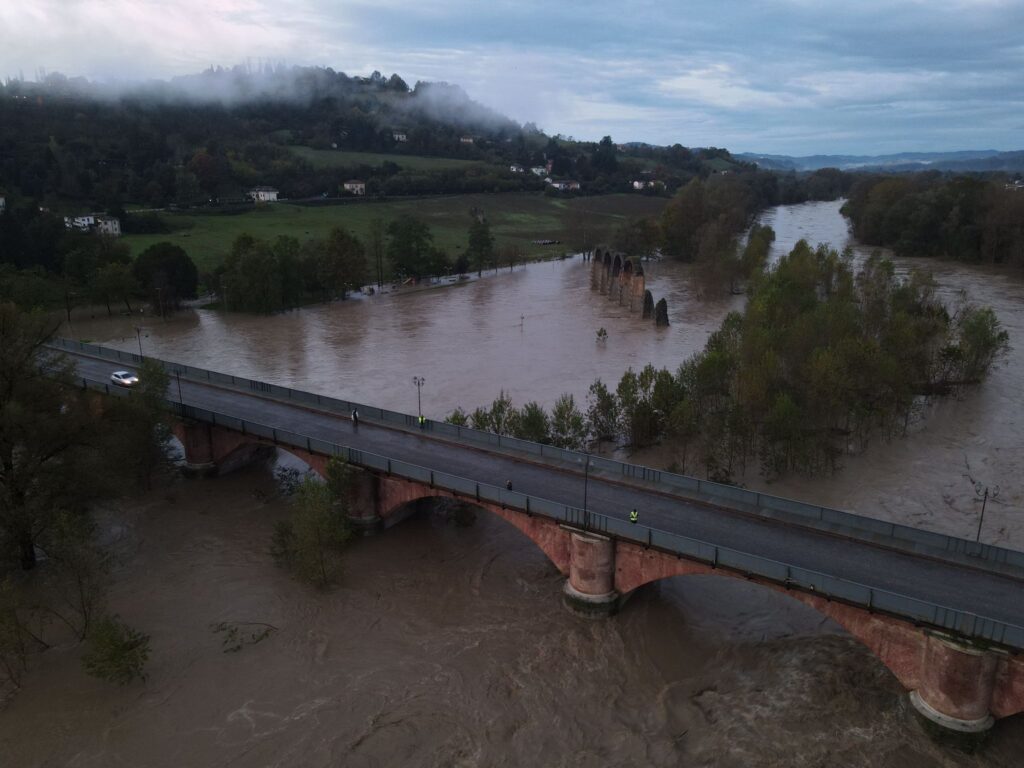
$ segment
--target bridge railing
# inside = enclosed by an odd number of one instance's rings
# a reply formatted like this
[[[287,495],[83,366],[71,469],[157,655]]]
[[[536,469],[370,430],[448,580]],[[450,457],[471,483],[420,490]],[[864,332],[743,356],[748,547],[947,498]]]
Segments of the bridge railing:
[[[829,508],[607,458],[436,421],[427,421],[424,431],[461,443],[490,450],[528,455],[571,466],[581,471],[589,461],[589,469],[608,476],[644,482],[665,492],[709,505],[735,509],[767,518],[788,521],[911,552],[940,555],[952,560],[1020,573],[1024,571],[1024,552],[999,547]],[[412,415],[181,364],[151,358],[171,374],[348,416],[357,408],[361,418],[412,429],[417,427],[417,418]],[[138,354],[66,339],[55,339],[51,346],[136,366],[144,360]]]
[[[854,582],[794,565],[601,514],[515,491],[311,437],[168,400],[167,408],[183,417],[225,427],[285,445],[331,456],[340,456],[353,465],[386,473],[452,492],[466,498],[489,502],[553,520],[571,527],[615,537],[696,561],[845,602],[859,607],[1017,649],[1024,649],[1024,627]],[[130,390],[83,378],[81,385],[116,396],[131,396]]]

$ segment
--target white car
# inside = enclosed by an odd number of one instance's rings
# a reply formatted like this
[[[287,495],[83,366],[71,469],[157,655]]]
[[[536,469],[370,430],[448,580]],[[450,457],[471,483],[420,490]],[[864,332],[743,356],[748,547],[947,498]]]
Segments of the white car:
[[[133,387],[139,383],[139,378],[135,373],[128,371],[116,371],[111,374],[110,378],[112,383],[125,387]]]

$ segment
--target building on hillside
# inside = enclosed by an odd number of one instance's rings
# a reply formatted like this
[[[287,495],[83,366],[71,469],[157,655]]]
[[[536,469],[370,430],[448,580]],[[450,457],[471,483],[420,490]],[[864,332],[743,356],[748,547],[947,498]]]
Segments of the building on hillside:
[[[90,231],[94,227],[96,223],[94,215],[91,214],[72,217],[65,217],[64,220],[65,227],[68,229],[86,232]]]
[[[555,180],[547,179],[550,186],[560,191],[577,191],[581,188],[579,182],[574,180]]]
[[[0,193],[0,214],[4,214],[6,207],[6,199],[4,195]]]
[[[247,194],[254,202],[259,203],[273,202],[278,200],[278,189],[267,186],[259,186],[250,190]]]
[[[96,216],[96,229],[98,233],[118,238],[121,234],[121,226],[118,218],[111,216]]]
[[[1024,181],[1018,179],[1010,183],[1004,184],[1004,189],[1008,191],[1024,191]],[[0,198],[0,213],[3,209],[2,204],[2,198]]]
[[[470,145],[474,143],[474,138],[471,136],[460,136],[460,143]]]
[[[634,180],[632,184],[633,190],[641,190],[651,188],[659,188],[664,187],[664,183],[659,180]]]
[[[395,142],[408,142],[407,134],[403,131],[394,131],[392,135]]]
[[[350,194],[360,196],[365,195],[366,191],[365,182],[358,180],[350,180],[343,183],[344,191]]]
[[[512,173],[525,173],[525,168],[521,165],[517,164],[513,164],[509,166]]]
[[[543,166],[535,166],[530,168],[531,173],[539,177],[543,177],[547,175],[547,169]]]
[[[108,236],[117,237],[121,235],[121,226],[118,218],[99,213],[93,213],[84,215],[64,218],[64,224],[67,229],[83,232],[91,232]]]

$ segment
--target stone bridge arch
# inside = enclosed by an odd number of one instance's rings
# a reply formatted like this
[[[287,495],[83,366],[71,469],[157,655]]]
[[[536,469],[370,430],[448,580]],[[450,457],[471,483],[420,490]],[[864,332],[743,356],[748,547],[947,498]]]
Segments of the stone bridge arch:
[[[628,297],[629,307],[632,311],[638,304],[642,305],[644,293],[646,289],[645,282],[645,276],[641,260],[635,257],[626,259],[623,268],[622,289]]]
[[[417,483],[391,477],[379,477],[377,489],[377,505],[378,515],[384,527],[389,527],[407,516],[402,514],[402,510],[423,499],[434,498],[451,498],[491,513],[517,529],[533,542],[563,574],[568,575],[571,553],[569,532],[550,519],[526,514],[485,501],[466,498],[442,489],[432,488]]]
[[[975,647],[960,639],[883,614],[804,591],[693,561],[620,540],[615,547],[615,590],[625,595],[646,584],[675,576],[708,575],[742,579],[783,594],[814,609],[834,621],[870,650],[911,694],[911,702],[923,716],[947,728],[968,733],[986,730],[995,718],[1009,717],[1024,711],[1024,654],[1013,655],[989,648]]]
[[[375,470],[360,470],[353,488],[353,525],[371,529],[387,523],[403,505],[425,497],[454,497],[498,515],[530,538],[567,578],[564,589],[566,602],[576,610],[597,616],[616,611],[623,596],[652,581],[683,575],[713,575],[742,578],[783,593],[833,619],[872,651],[908,690],[916,712],[947,730],[969,735],[984,732],[996,718],[1012,716],[1024,711],[1024,653],[983,645],[863,607],[832,600],[801,588],[791,587],[698,562],[628,541],[567,527],[551,519],[439,489],[426,482],[397,478]],[[275,441],[200,422],[180,421],[171,427],[185,449],[187,466],[199,473],[226,471],[253,458],[254,453]],[[323,476],[330,457],[296,447],[284,448]]]

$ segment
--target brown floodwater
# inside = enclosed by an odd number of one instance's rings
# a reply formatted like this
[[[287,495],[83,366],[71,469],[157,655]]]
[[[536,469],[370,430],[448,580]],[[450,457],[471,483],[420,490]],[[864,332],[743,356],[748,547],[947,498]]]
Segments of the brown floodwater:
[[[679,577],[640,589],[614,619],[594,622],[573,617],[560,606],[561,578],[534,544],[506,523],[483,514],[466,529],[425,513],[350,548],[342,585],[327,595],[304,588],[273,567],[266,545],[284,504],[265,500],[272,481],[265,466],[213,481],[180,481],[165,494],[106,516],[124,527],[122,565],[115,574],[110,605],[130,623],[153,635],[148,682],[119,689],[84,676],[73,644],[61,645],[37,658],[22,690],[0,714],[0,766],[395,766],[1000,766],[1020,766],[1024,752],[1024,723],[1019,717],[998,723],[987,752],[970,757],[933,744],[910,715],[902,688],[880,663],[836,625],[785,596],[727,577]],[[358,299],[262,319],[198,309],[165,322],[146,321],[142,343],[149,354],[410,411],[416,408],[412,375],[425,376],[424,409],[431,417],[489,402],[502,387],[520,404],[531,399],[549,405],[565,390],[580,398],[597,375],[613,383],[627,366],[675,366],[699,347],[740,297],[716,302],[697,296],[685,267],[655,262],[648,270],[655,298],[668,297],[672,327],[660,330],[590,291],[587,268],[579,259],[531,266],[449,289]],[[775,482],[772,491],[972,536],[980,508],[962,475],[965,454],[977,478],[1001,487],[986,509],[984,538],[1021,545],[1019,472],[1024,464],[1024,427],[1020,424],[1022,357],[1016,350],[985,385],[957,400],[931,406],[906,439],[872,445],[832,478]],[[1024,337],[1024,281],[990,271],[928,261],[946,292],[965,288],[972,300],[993,305],[1015,341]],[[834,203],[771,210],[764,218],[778,229],[780,250],[800,237],[843,245],[849,235]],[[225,655],[210,624],[220,621],[266,622],[279,629],[258,644]],[[74,319],[73,335],[130,349],[137,345],[131,319]],[[594,331],[603,325],[610,338],[598,346]]]
[[[342,584],[327,594],[300,585],[274,566],[266,548],[274,525],[286,509],[273,497],[267,468],[254,468],[214,481],[186,481],[104,518],[122,523],[121,560],[110,597],[111,609],[152,636],[147,681],[120,688],[85,676],[75,644],[62,644],[35,659],[23,689],[0,714],[0,763],[5,767],[214,766],[634,766],[852,766],[878,768],[998,766],[1016,768],[1024,751],[1024,729],[1019,721],[998,723],[986,753],[971,757],[934,744],[909,714],[901,686],[862,646],[810,609],[784,596],[741,581],[717,577],[676,578],[639,591],[616,618],[602,621],[579,619],[560,606],[561,577],[534,544],[505,522],[483,513],[471,527],[457,527],[429,514],[418,515],[376,537],[360,540],[348,551]],[[268,623],[276,629],[263,641],[228,654],[211,626],[223,621]]]

